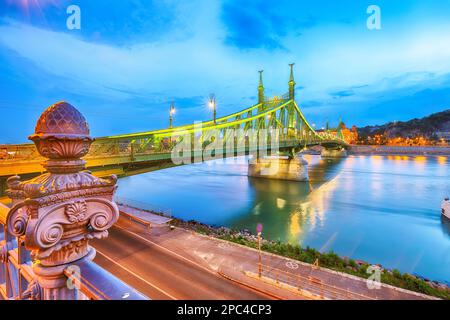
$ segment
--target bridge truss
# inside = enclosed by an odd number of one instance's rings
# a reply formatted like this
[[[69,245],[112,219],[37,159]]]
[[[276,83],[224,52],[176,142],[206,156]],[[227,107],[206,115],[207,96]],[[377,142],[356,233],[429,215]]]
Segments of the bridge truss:
[[[91,146],[90,151],[85,158],[88,168],[110,168],[104,173],[115,173],[110,170],[116,166],[129,166],[157,162],[161,163],[170,161],[177,151],[177,147],[184,143],[184,150],[189,139],[191,145],[189,154],[183,156],[186,163],[206,159],[202,155],[214,143],[215,149],[210,156],[217,157],[224,157],[269,152],[292,156],[301,149],[316,145],[322,145],[328,148],[340,148],[346,146],[341,132],[333,133],[327,131],[317,132],[314,127],[309,124],[294,98],[294,85],[291,64],[291,79],[289,83],[289,93],[268,99],[263,95],[262,77],[260,81],[258,103],[250,107],[235,113],[215,119],[191,124],[145,132],[119,135],[96,138]],[[42,169],[40,165],[43,160],[38,153],[34,144],[3,145],[0,161],[0,177],[16,174],[41,173]],[[278,142],[274,151],[274,136]],[[256,139],[257,143],[251,143]]]

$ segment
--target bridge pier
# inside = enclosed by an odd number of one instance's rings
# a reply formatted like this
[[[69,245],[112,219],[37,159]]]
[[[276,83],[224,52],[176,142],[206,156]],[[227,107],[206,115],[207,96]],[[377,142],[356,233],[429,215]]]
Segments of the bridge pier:
[[[255,177],[280,180],[303,181],[309,181],[308,170],[308,162],[304,160],[301,154],[298,154],[293,158],[286,156],[279,156],[263,157],[250,160],[248,167],[248,177]]]
[[[324,158],[342,158],[347,157],[347,150],[343,148],[337,149],[329,149],[323,148],[321,152],[321,156]]]

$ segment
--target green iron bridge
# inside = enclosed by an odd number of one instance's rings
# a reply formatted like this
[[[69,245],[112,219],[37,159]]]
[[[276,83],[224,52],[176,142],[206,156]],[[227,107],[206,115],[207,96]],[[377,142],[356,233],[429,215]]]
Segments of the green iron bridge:
[[[341,149],[347,147],[341,132],[318,132],[309,124],[295,100],[295,83],[293,73],[293,63],[290,67],[289,92],[282,96],[270,98],[265,97],[261,70],[260,73],[258,91],[258,103],[248,108],[229,115],[198,123],[172,127],[172,118],[169,128],[151,131],[96,138],[92,144],[88,155],[84,158],[87,168],[98,176],[113,174],[123,176],[141,173],[175,166],[180,164],[173,161],[174,149],[179,144],[187,137],[192,137],[192,147],[186,157],[184,153],[184,164],[205,160],[203,156],[209,144],[216,139],[220,139],[219,148],[215,148],[212,154],[214,158],[265,154],[269,152],[293,157],[297,153],[306,148],[316,145],[320,145],[327,149]],[[24,178],[31,177],[43,173],[42,163],[45,159],[40,156],[33,144],[1,145],[0,170],[0,178],[4,187],[4,183],[7,177],[14,175],[20,175]],[[265,143],[251,144],[251,138],[263,131],[272,134],[276,132],[278,140],[277,150],[273,150],[270,134]],[[239,134],[230,134],[230,132],[239,132]],[[230,140],[233,146],[230,150]]]

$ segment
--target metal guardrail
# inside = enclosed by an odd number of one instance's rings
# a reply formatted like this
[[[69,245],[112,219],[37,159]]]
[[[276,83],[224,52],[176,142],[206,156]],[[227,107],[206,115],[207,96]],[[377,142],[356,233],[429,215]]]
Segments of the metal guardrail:
[[[127,198],[116,196],[115,195],[114,200],[115,202],[120,205],[125,205],[136,209],[148,211],[158,214],[159,214],[165,217],[172,218],[172,211],[171,209],[153,205],[146,202],[139,201]]]
[[[7,300],[20,300],[33,298],[30,291],[26,291],[36,278],[32,268],[32,264],[30,253],[24,246],[24,239],[21,237],[17,238],[8,233],[6,222],[9,208],[0,202],[0,298]],[[143,295],[130,286],[126,284],[93,262],[87,262],[80,264],[75,264],[80,271],[75,275],[71,272],[71,268],[65,269],[65,274],[74,286],[76,292],[75,296],[80,300],[145,300],[150,298]]]
[[[341,288],[325,283],[321,279],[311,276],[304,276],[276,268],[268,265],[262,264],[261,267],[261,275],[272,279],[276,282],[284,283],[293,287],[298,288],[298,290],[305,290],[322,298],[329,298],[335,300],[347,300],[351,299],[366,300],[376,300],[375,298],[358,293],[353,292],[348,289]]]

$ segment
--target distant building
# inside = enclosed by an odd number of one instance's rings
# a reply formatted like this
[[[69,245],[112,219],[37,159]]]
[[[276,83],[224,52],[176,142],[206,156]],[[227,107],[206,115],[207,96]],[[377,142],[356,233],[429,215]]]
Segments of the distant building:
[[[450,131],[444,132],[446,131],[440,131],[439,133],[439,131],[435,133],[436,135],[439,139],[443,139],[446,143],[450,143]]]
[[[346,143],[351,144],[356,144],[358,140],[358,136],[359,137],[357,128],[354,124],[351,129],[347,128],[345,124],[341,119],[337,127],[338,128],[330,128],[328,121],[327,120],[326,126],[324,130],[317,130],[320,131],[324,131],[329,133],[333,135],[342,137]]]
[[[340,130],[344,139],[345,142],[349,144],[356,144],[358,140],[358,133],[357,128],[354,124],[351,129],[347,128],[344,122],[341,120],[338,126],[338,130]]]

